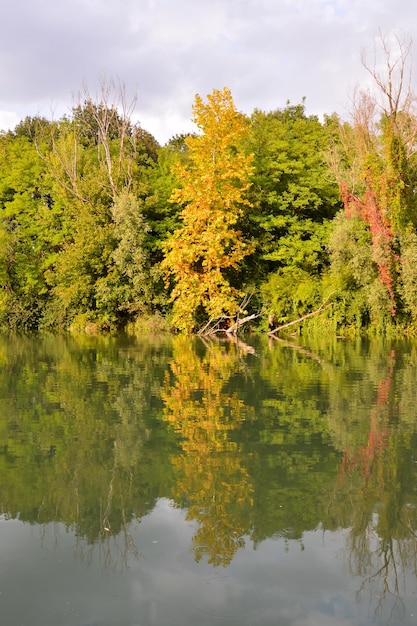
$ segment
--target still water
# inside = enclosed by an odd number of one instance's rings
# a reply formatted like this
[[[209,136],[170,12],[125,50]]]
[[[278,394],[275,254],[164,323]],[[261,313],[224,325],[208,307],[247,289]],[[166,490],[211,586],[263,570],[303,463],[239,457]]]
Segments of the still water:
[[[304,338],[302,343],[258,340],[211,343],[189,338],[143,339],[120,337],[0,337],[0,623],[9,626],[208,626],[217,625],[332,626],[417,624],[417,344],[334,340],[326,342]]]

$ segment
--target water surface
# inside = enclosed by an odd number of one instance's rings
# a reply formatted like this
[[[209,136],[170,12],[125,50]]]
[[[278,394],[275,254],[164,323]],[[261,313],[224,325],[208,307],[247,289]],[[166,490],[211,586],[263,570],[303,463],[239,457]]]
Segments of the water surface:
[[[0,337],[0,615],[9,626],[148,626],[237,625],[329,626],[369,624],[415,624],[417,620],[417,425],[416,344],[407,341],[398,343],[306,340],[298,343],[258,340],[210,343],[188,338],[140,339],[117,337]]]

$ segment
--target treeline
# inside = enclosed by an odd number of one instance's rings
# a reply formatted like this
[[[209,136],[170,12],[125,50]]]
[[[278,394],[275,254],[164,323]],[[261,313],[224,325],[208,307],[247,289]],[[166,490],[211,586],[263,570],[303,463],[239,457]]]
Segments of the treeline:
[[[355,92],[352,120],[348,123],[331,114],[322,121],[306,112],[304,102],[267,113],[256,109],[249,117],[237,112],[229,89],[216,90],[204,101],[197,95],[193,110],[197,134],[173,137],[164,147],[132,120],[134,102],[128,103],[123,88],[103,82],[99,98],[92,98],[86,88],[70,115],[53,122],[40,117],[26,118],[12,131],[0,134],[0,326],[4,329],[38,329],[109,330],[138,325],[148,318],[184,332],[231,327],[246,316],[266,330],[269,315],[277,327],[319,309],[324,311],[304,322],[334,332],[415,328],[417,320],[417,274],[416,149],[417,120],[408,72],[410,44],[398,39],[396,56],[383,39],[384,67],[367,65],[376,90]]]

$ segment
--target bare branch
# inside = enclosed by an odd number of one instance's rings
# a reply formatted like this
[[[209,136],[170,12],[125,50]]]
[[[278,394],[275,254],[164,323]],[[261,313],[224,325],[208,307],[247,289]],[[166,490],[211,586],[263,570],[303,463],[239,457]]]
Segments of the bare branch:
[[[57,139],[57,127],[55,123],[51,123],[48,136],[45,135],[45,130],[40,127],[37,134],[34,138],[34,145],[39,156],[47,166],[50,173],[60,186],[72,196],[76,198],[84,204],[88,200],[79,192],[77,181],[77,142],[75,136],[72,149],[62,148]],[[51,153],[42,151],[42,142],[44,141],[51,146]]]
[[[382,53],[382,62],[378,63],[378,52],[375,44],[373,62],[369,63],[363,51],[361,55],[362,64],[372,78],[377,88],[377,94],[373,96],[374,102],[395,125],[400,112],[412,115],[415,103],[415,97],[412,91],[412,66],[411,55],[412,41],[411,37],[401,37],[395,34],[390,42],[381,32],[379,38],[380,49]]]
[[[282,325],[278,326],[268,333],[269,336],[273,336],[280,331],[301,322],[322,312],[326,310],[333,305],[331,302],[326,305],[331,296],[336,292],[332,291],[323,302],[318,309],[303,316],[297,319]]]
[[[137,97],[136,93],[128,103],[125,85],[119,79],[116,85],[113,79],[107,80],[103,75],[100,79],[100,91],[93,99],[87,86],[84,82],[82,94],[78,94],[78,108],[83,116],[83,120],[88,127],[93,119],[97,127],[97,147],[99,154],[104,151],[104,161],[106,165],[107,175],[113,201],[115,202],[119,191],[120,183],[125,189],[130,190],[132,182],[132,169],[136,154],[137,133],[132,132],[132,116],[137,104]],[[115,131],[119,142],[117,158],[112,156],[111,143]],[[126,159],[126,146],[129,140],[131,144],[131,158]]]

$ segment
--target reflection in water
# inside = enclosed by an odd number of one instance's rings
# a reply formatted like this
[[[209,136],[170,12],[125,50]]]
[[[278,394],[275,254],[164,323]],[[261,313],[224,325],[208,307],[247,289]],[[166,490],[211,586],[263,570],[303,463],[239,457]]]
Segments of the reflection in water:
[[[414,344],[389,345],[361,342],[286,344],[207,343],[183,338],[138,341],[129,338],[5,337],[0,339],[0,510],[5,519],[18,519],[40,528],[61,524],[74,539],[73,549],[83,565],[115,567],[124,573],[149,568],[161,546],[161,535],[144,543],[141,528],[155,524],[154,512],[182,513],[174,534],[164,550],[167,573],[180,558],[174,551],[183,527],[198,572],[222,566],[220,579],[206,574],[197,612],[217,620],[213,589],[229,590],[230,610],[242,573],[250,571],[253,586],[253,563],[266,568],[265,546],[282,545],[287,551],[271,567],[277,576],[285,562],[288,576],[295,564],[300,567],[292,581],[303,598],[304,586],[313,584],[301,574],[313,552],[320,563],[326,554],[335,581],[338,570],[330,548],[312,540],[317,534],[334,537],[346,555],[352,589],[350,603],[337,617],[345,618],[368,597],[371,616],[383,624],[388,619],[408,623],[416,589],[416,541],[417,521],[416,480],[416,352]],[[275,624],[270,595],[256,618]],[[328,610],[308,603],[310,613]],[[323,569],[317,566],[316,577],[327,580]],[[110,623],[135,624],[132,617]],[[170,502],[168,509],[160,509],[160,502]],[[228,618],[226,598],[222,617]],[[151,623],[151,609],[144,623]]]
[[[355,499],[349,541],[349,560],[352,573],[363,579],[358,593],[363,593],[368,587],[370,596],[376,599],[376,610],[386,609],[396,620],[404,617],[405,611],[402,597],[406,592],[406,571],[417,572],[417,550],[416,537],[417,521],[414,487],[407,493],[404,488],[415,471],[412,464],[410,441],[411,433],[400,425],[399,407],[395,379],[397,372],[395,368],[396,350],[392,349],[387,359],[385,376],[378,384],[376,398],[370,408],[370,416],[367,422],[367,438],[363,444],[345,449],[340,469],[341,486],[345,486],[348,481],[355,484],[355,491],[351,494]]]
[[[244,404],[236,391],[227,387],[230,379],[242,366],[238,355],[239,346],[233,343],[226,345],[210,343],[202,355],[198,355],[188,338],[174,339],[174,352],[169,371],[166,376],[162,397],[164,401],[164,416],[181,438],[181,454],[175,455],[173,462],[176,478],[174,498],[188,509],[187,519],[197,520],[200,526],[193,540],[193,550],[198,561],[207,553],[209,563],[216,565],[229,565],[237,549],[244,546],[244,534],[249,533],[248,512],[253,504],[252,496],[253,488],[247,468],[243,464],[235,431],[241,430],[243,422],[254,414],[254,409]]]

